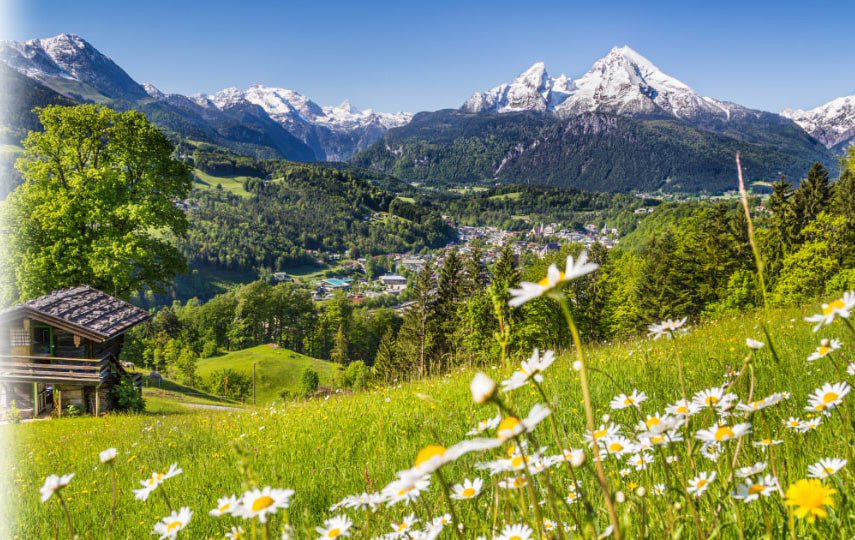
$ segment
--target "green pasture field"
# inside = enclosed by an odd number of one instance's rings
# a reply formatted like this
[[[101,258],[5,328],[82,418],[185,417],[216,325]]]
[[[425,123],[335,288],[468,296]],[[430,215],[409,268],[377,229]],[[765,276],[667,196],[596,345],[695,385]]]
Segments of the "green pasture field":
[[[230,411],[164,411],[160,414],[73,418],[0,427],[12,456],[3,473],[12,538],[53,538],[55,522],[62,538],[66,525],[57,497],[40,503],[39,490],[48,474],[76,473],[63,493],[75,532],[82,538],[104,538],[111,507],[110,468],[99,463],[97,453],[111,446],[119,451],[114,467],[119,488],[115,538],[150,538],[154,523],[169,514],[165,497],[155,491],[146,502],[135,500],[131,490],[152,473],[176,463],[184,472],[159,487],[175,508],[186,506],[195,512],[179,538],[220,538],[236,524],[264,539],[263,528],[236,517],[210,517],[219,497],[242,493],[252,485],[294,489],[291,507],[278,512],[268,523],[272,538],[279,538],[284,522],[291,522],[299,538],[317,538],[314,528],[333,515],[347,514],[353,519],[352,538],[368,538],[392,532],[390,525],[413,513],[423,523],[448,511],[437,474],[416,502],[382,506],[375,512],[342,509],[331,514],[329,507],[349,494],[379,491],[412,463],[421,449],[434,443],[447,447],[461,441],[476,423],[496,415],[495,407],[474,405],[469,388],[475,369],[462,369],[441,377],[331,399]],[[778,491],[748,504],[733,498],[738,478],[731,479],[731,459],[738,468],[765,461],[785,493],[790,485],[807,476],[807,466],[829,456],[851,460],[851,395],[827,415],[805,410],[809,394],[826,382],[852,381],[844,370],[852,355],[853,334],[839,320],[814,334],[803,316],[818,311],[818,306],[773,311],[768,324],[777,360],[760,326],[761,314],[741,314],[693,327],[674,341],[639,338],[593,346],[585,350],[596,423],[605,413],[630,437],[639,418],[659,412],[680,398],[677,355],[681,355],[687,395],[731,382],[741,401],[757,400],[776,392],[788,392],[790,397],[747,418],[740,412],[722,420],[729,423],[750,422],[752,431],[739,441],[724,441],[717,462],[702,456],[700,442],[693,438],[693,454],[688,456],[685,442],[674,442],[662,452],[650,451],[655,463],[641,471],[610,455],[604,462],[610,491],[624,494],[616,505],[624,538],[695,538],[698,534],[720,538],[790,538],[790,517]],[[494,484],[508,473],[492,477],[474,464],[504,457],[508,442],[501,449],[469,454],[440,470],[449,485],[477,477],[484,480],[486,493],[472,500],[454,501],[455,512],[464,526],[463,538],[496,537],[507,523],[526,523],[537,530],[528,490],[502,490]],[[535,403],[547,403],[553,410],[554,428],[565,446],[587,448],[581,436],[586,431],[578,373],[570,367],[575,357],[565,350],[544,374],[545,401],[532,383],[502,396],[506,406],[525,415]],[[574,472],[593,511],[586,513],[583,505],[561,503],[570,491],[569,467],[559,466],[533,477],[544,516],[574,525],[579,518],[592,536],[606,531],[609,520],[591,465],[593,456],[587,451],[586,464]],[[813,523],[794,517],[794,538],[851,537],[855,531],[851,463],[821,483],[837,491],[823,507],[829,514]],[[206,360],[200,370],[244,366],[264,353],[274,358],[258,361],[263,367],[289,352],[259,349]],[[528,451],[544,446],[546,456],[560,452],[548,419],[534,429]],[[649,398],[636,409],[610,410],[609,403],[615,395],[643,390]],[[718,473],[701,497],[687,496],[682,487],[701,471]],[[824,337],[841,339],[844,347],[829,357],[810,363],[806,359]],[[498,381],[508,376],[522,358],[509,359],[504,369],[499,358],[479,369]],[[818,428],[801,433],[783,426],[788,417],[823,419]],[[692,417],[692,432],[716,424],[713,408]],[[746,337],[766,342],[755,354],[746,347]],[[767,450],[751,443],[767,438],[783,441]],[[662,454],[673,455],[678,461],[666,468]],[[656,484],[665,484],[664,495],[652,494]],[[448,526],[439,538],[455,538]],[[543,486],[550,477],[554,496]],[[292,379],[282,373],[279,380],[288,385]]]

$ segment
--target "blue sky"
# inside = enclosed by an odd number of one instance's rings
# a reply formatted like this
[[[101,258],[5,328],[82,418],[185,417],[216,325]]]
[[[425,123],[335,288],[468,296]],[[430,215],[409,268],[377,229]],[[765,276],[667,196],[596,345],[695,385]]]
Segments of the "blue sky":
[[[640,2],[512,1],[471,2],[455,1],[308,1],[294,2],[149,0],[144,2],[79,0],[17,0],[14,28],[5,30],[11,39],[22,40],[66,32],[78,34],[123,67],[136,81],[153,83],[164,92],[211,93],[228,86],[246,87],[254,83],[291,88],[326,106],[349,98],[356,107],[388,111],[415,111],[457,107],[472,93],[505,82],[537,61],[545,61],[550,74],[564,73],[576,79],[613,46],[628,44],[663,70],[706,95],[777,113],[782,107],[811,108],[839,96],[855,93],[855,2],[798,1],[697,2],[665,0]]]

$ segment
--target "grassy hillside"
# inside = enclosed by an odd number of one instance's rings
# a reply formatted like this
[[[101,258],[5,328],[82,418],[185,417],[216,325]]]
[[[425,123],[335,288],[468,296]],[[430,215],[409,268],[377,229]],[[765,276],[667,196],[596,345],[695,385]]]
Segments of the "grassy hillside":
[[[287,516],[301,538],[315,538],[314,527],[333,515],[348,514],[355,522],[354,538],[365,538],[389,532],[391,524],[412,513],[423,522],[446,511],[437,476],[414,504],[382,505],[377,513],[343,509],[331,515],[329,506],[349,494],[378,491],[395,477],[395,472],[410,467],[419,450],[430,444],[449,446],[463,439],[471,426],[496,414],[494,407],[474,405],[468,391],[473,372],[465,370],[443,378],[350,396],[244,412],[202,412],[181,415],[81,418],[1,427],[3,438],[14,437],[13,465],[6,464],[4,487],[18,512],[11,533],[21,538],[52,537],[54,521],[64,528],[60,506],[54,498],[42,505],[37,492],[47,474],[77,474],[63,492],[76,531],[84,538],[98,538],[110,508],[110,473],[98,463],[98,452],[112,446],[120,452],[115,467],[120,488],[116,526],[122,537],[147,538],[155,522],[169,513],[163,498],[156,492],[145,502],[134,500],[130,491],[140,480],[177,462],[184,472],[161,486],[175,506],[189,506],[195,513],[183,537],[219,537],[233,525],[251,526],[240,518],[208,516],[220,497],[242,492],[253,483],[296,490]],[[850,418],[850,396],[827,416],[804,410],[809,394],[824,383],[851,379],[827,360],[806,362],[821,337],[841,337],[845,348],[835,353],[839,364],[852,360],[852,334],[839,321],[815,334],[802,318],[819,307],[774,311],[769,323],[778,359],[773,356],[755,315],[741,315],[690,329],[675,341],[640,339],[598,346],[587,351],[595,418],[608,413],[626,436],[633,436],[635,423],[679,399],[677,355],[681,355],[688,395],[730,381],[742,401],[756,400],[782,390],[790,397],[750,417],[738,412],[726,422],[751,422],[753,431],[739,442],[723,442],[717,462],[703,456],[697,438],[690,457],[683,441],[649,452],[654,461],[646,470],[636,470],[622,458],[609,457],[605,462],[610,489],[626,496],[617,506],[626,537],[679,538],[696,536],[691,508],[697,509],[702,537],[734,538],[740,529],[746,538],[789,537],[787,510],[777,492],[749,504],[733,498],[736,484],[728,480],[732,462],[739,468],[766,461],[765,473],[777,476],[783,491],[807,475],[807,466],[825,457],[847,458],[852,451],[844,418]],[[466,527],[465,538],[496,535],[506,523],[534,523],[525,490],[501,490],[493,482],[508,478],[506,473],[491,477],[473,464],[505,455],[505,449],[469,455],[441,469],[449,484],[476,477],[485,480],[485,494],[473,500],[456,501],[453,506]],[[583,448],[584,417],[578,374],[570,368],[571,356],[563,353],[544,374],[543,389],[564,444]],[[798,538],[852,536],[854,488],[848,466],[822,483],[836,489],[829,515],[813,522],[794,518]],[[581,493],[596,509],[587,515],[580,504],[541,507],[545,516],[572,524],[575,519],[592,520],[601,533],[609,522],[590,465],[575,470]],[[534,477],[538,498],[551,499],[544,486],[547,474],[559,499],[569,494],[569,469],[561,465]],[[507,406],[524,414],[542,399],[532,385],[502,395]],[[535,428],[531,448],[545,447],[546,456],[559,452],[549,420]],[[614,395],[644,390],[649,398],[636,409],[611,410],[609,404]],[[683,487],[698,472],[718,473],[701,497],[686,496]],[[790,417],[822,419],[819,428],[802,433],[784,427]],[[691,431],[709,427],[717,418],[711,409],[692,417]],[[513,364],[503,370],[498,359],[484,370],[497,381],[510,374]],[[744,343],[747,337],[767,343],[754,357]],[[281,510],[271,521],[272,537],[277,537],[286,512]],[[767,438],[782,442],[768,450],[751,443]],[[656,484],[666,485],[664,495],[652,494]],[[665,455],[676,456],[677,462],[666,466]],[[645,487],[645,496],[636,495],[636,487]],[[454,538],[447,528],[439,538]]]
[[[251,376],[254,362],[256,366],[256,400],[259,405],[280,401],[280,393],[284,390],[294,393],[299,391],[300,377],[304,369],[310,368],[318,372],[321,386],[329,386],[341,367],[337,364],[316,359],[285,349],[275,349],[265,344],[233,352],[218,357],[199,360],[197,372],[199,376],[206,377],[216,370],[229,369]]]

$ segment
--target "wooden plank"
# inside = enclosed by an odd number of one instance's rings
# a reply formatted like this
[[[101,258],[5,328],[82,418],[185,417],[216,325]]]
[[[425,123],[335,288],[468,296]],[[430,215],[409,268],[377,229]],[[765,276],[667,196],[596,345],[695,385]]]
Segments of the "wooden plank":
[[[101,378],[101,372],[94,372],[90,371],[76,372],[72,369],[46,369],[31,368],[25,369],[16,369],[0,368],[0,377],[7,374],[14,373],[37,373],[43,375],[49,375],[52,373],[59,375],[78,375],[82,377],[94,377]]]
[[[76,362],[101,362],[103,358],[94,359],[84,358],[59,357],[53,356],[34,356],[12,355],[0,355],[0,358],[20,359],[51,360],[67,361]]]
[[[41,376],[29,376],[17,375],[15,376],[0,376],[0,380],[4,382],[21,383],[30,383],[37,382],[59,384],[66,384],[92,386],[96,386],[100,383],[100,379],[78,378],[74,378],[50,376],[45,377]]]
[[[68,364],[51,364],[29,363],[7,362],[0,362],[0,369],[34,368],[46,369],[67,370],[96,371],[100,371],[102,366],[79,366]]]
[[[75,378],[95,380],[101,380],[100,374],[91,374],[87,373],[83,374],[79,374],[71,372],[51,371],[22,370],[20,371],[0,371],[0,380],[4,380],[9,377],[34,376],[53,376],[69,378]]]

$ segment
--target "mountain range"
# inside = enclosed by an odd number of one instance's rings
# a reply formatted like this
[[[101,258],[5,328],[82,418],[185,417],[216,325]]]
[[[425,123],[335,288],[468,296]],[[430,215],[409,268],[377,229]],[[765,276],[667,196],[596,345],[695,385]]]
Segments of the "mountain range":
[[[211,144],[258,158],[282,158],[300,161],[346,161],[412,182],[452,185],[466,183],[521,182],[613,191],[648,190],[719,192],[733,187],[733,153],[741,151],[747,175],[754,180],[773,180],[781,173],[799,179],[814,161],[834,166],[838,154],[855,141],[855,96],[840,98],[811,111],[785,110],[779,115],[704,96],[677,79],[662,72],[653,63],[627,46],[614,48],[580,77],[550,76],[544,63],[537,63],[511,81],[472,95],[460,108],[415,114],[360,111],[346,101],[338,106],[321,106],[293,90],[255,85],[247,89],[229,88],[211,95],[166,94],[149,84],[136,83],[123,69],[80,37],[64,33],[52,38],[0,43],[0,61],[16,71],[42,102],[100,102],[119,109],[138,109],[174,139]],[[12,107],[16,126],[34,123],[22,107],[34,105],[31,99]]]
[[[8,41],[0,43],[0,61],[37,83],[75,101],[104,103],[120,109],[134,108],[142,111],[164,130],[178,136],[218,145],[259,158],[283,158],[304,161],[345,161],[356,152],[371,145],[389,128],[406,124],[412,116],[406,113],[381,113],[370,110],[360,111],[346,102],[336,107],[322,107],[297,92],[281,88],[270,88],[258,85],[244,91],[234,88],[225,89],[211,96],[199,95],[189,97],[178,94],[164,94],[152,85],[137,83],[119,66],[82,38],[68,33],[53,37],[20,42]]]

